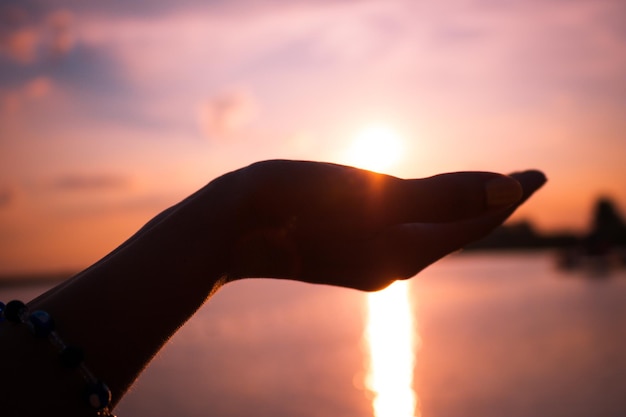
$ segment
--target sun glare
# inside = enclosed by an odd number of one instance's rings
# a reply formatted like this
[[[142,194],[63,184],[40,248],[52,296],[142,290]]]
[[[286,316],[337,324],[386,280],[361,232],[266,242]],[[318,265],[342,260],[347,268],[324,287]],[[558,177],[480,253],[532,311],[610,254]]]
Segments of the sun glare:
[[[369,357],[368,372],[365,383],[367,387],[373,394],[373,408],[375,417],[412,417],[420,414],[416,409],[417,399],[413,386],[413,374],[415,358],[415,331],[409,297],[407,281],[399,281],[382,291],[368,295],[368,321],[365,336],[369,349]],[[365,169],[382,172],[393,167],[401,158],[404,148],[402,139],[391,129],[382,125],[372,125],[359,132],[352,142],[345,157],[348,164]]]
[[[375,417],[411,417],[421,415],[416,408],[417,399],[413,386],[413,373],[415,361],[415,354],[416,336],[412,318],[407,281],[397,281],[385,290],[368,295],[368,304],[369,316],[366,334],[370,354],[369,371],[366,381],[367,388],[374,393],[373,406]]]
[[[403,144],[401,139],[395,131],[383,125],[371,125],[358,132],[347,151],[347,160],[348,164],[361,168],[380,172],[389,169],[400,160],[403,150]]]

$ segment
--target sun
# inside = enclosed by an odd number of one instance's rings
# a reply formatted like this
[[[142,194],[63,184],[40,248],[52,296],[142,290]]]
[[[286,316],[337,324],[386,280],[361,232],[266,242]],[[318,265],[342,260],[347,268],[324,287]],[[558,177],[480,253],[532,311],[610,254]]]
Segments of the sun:
[[[380,172],[390,169],[394,165],[400,160],[403,153],[403,142],[399,135],[392,129],[384,125],[370,125],[357,133],[346,152],[346,158],[349,165],[369,170]]]

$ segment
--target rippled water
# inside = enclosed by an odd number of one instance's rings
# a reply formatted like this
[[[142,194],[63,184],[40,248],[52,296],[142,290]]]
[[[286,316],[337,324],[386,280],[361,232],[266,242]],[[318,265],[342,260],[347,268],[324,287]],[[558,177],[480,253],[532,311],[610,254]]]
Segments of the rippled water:
[[[414,328],[413,385],[418,414],[425,417],[492,416],[542,416],[551,417],[626,416],[626,271],[616,271],[604,278],[596,278],[588,271],[562,272],[554,269],[551,255],[545,254],[465,255],[451,257],[421,273],[407,286]],[[367,337],[369,295],[355,291],[281,281],[257,280],[231,284],[218,293],[173,339],[151,365],[117,409],[119,417],[138,416],[286,416],[374,416],[373,397],[366,380],[371,373],[370,346]],[[23,288],[10,290],[0,289],[3,298],[28,298],[42,288]],[[396,319],[388,319],[390,327],[397,326]]]

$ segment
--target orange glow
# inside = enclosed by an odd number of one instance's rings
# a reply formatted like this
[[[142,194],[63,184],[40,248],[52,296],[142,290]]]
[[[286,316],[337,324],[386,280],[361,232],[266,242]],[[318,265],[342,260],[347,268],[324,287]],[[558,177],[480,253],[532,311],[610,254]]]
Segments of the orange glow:
[[[370,353],[369,370],[366,381],[366,387],[374,393],[373,404],[375,417],[411,417],[421,415],[416,407],[417,401],[416,393],[413,389],[413,373],[415,362],[415,352],[414,327],[409,299],[408,281],[399,281],[382,291],[368,295],[369,318],[366,333]]]
[[[347,151],[346,162],[350,165],[381,172],[390,168],[399,161],[402,155],[403,147],[402,140],[395,131],[383,125],[371,125],[360,131],[356,136]]]
[[[259,160],[278,158],[316,160],[347,164],[408,178],[469,170],[508,172],[533,168],[544,170],[550,182],[515,214],[547,232],[563,229],[586,233],[593,200],[599,195],[613,196],[622,213],[626,213],[626,154],[624,106],[623,75],[626,71],[626,40],[614,16],[622,16],[621,2],[570,2],[566,5],[516,0],[505,8],[453,0],[449,7],[407,0],[359,2],[300,2],[294,7],[277,7],[274,2],[204,2],[176,2],[167,7],[152,1],[141,15],[109,1],[79,6],[52,0],[31,5],[0,7],[8,25],[0,37],[2,66],[0,73],[0,271],[66,264],[88,266],[94,255],[86,256],[58,236],[79,236],[89,230],[101,256],[112,249],[110,241],[121,241],[133,231],[121,230],[113,237],[97,235],[99,224],[137,224],[220,175]],[[145,189],[121,188],[101,195],[101,190],[66,189],[50,186],[65,176],[110,174],[144,179]],[[78,213],[86,203],[99,205],[98,217],[80,224],[66,212]],[[447,10],[463,10],[462,19],[449,14]],[[145,217],[138,216],[137,205],[147,208]]]

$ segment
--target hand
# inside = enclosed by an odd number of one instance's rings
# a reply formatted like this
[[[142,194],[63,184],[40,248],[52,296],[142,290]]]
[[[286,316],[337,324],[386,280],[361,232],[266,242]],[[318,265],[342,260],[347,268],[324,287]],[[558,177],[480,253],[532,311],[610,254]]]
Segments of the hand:
[[[546,181],[542,173],[532,171],[505,176],[492,173],[473,172],[446,174],[424,179],[407,180],[333,164],[287,161],[265,161],[233,172],[218,178],[185,200],[160,214],[113,252],[89,268],[30,302],[31,310],[46,310],[62,325],[64,338],[88,351],[89,368],[111,388],[114,406],[164,344],[225,281],[249,277],[274,277],[367,290],[381,289],[396,280],[410,277],[438,259],[487,234],[505,220],[516,208]],[[84,406],[69,393],[78,381],[72,373],[59,374],[55,361],[33,362],[32,357],[45,357],[32,352],[47,347],[34,344],[21,328],[3,326],[3,330],[13,342],[0,344],[0,356],[12,359],[3,363],[14,379],[12,387],[32,386],[30,390],[13,389],[7,397],[11,402],[3,408],[27,410],[28,414],[85,415]],[[28,402],[22,392],[43,392],[43,401]],[[90,325],[84,324],[87,311]]]
[[[407,279],[442,257],[486,235],[503,222],[514,210],[545,182],[543,174],[537,171],[529,171],[508,176],[482,172],[466,172],[445,174],[423,179],[406,180],[349,167],[324,163],[276,160],[257,163],[229,174],[212,183],[229,202],[225,222],[232,225],[228,266],[228,280],[250,277],[273,277],[334,285],[371,291],[383,288],[397,279]]]

